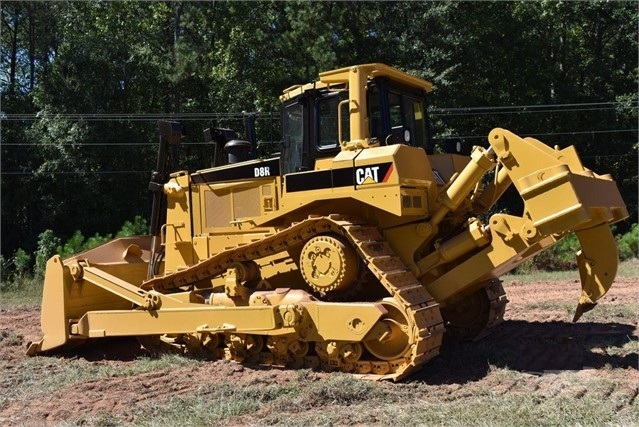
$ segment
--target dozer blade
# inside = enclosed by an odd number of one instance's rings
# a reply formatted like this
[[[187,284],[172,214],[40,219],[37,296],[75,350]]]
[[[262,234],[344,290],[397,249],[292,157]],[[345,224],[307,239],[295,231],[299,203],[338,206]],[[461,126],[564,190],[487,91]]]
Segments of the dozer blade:
[[[47,263],[43,291],[41,318],[42,339],[29,345],[26,354],[31,355],[52,350],[71,349],[85,342],[86,338],[71,333],[71,322],[80,318],[90,310],[107,310],[130,309],[131,302],[103,289],[73,278],[78,260],[89,260],[93,263],[99,265],[100,270],[112,275],[122,281],[139,286],[146,277],[151,236],[120,238],[65,260],[57,255],[51,258]]]
[[[593,309],[596,305],[596,301],[605,295],[612,285],[616,274],[618,263],[618,251],[610,227],[606,224],[575,232],[582,248],[577,254],[577,260],[582,288],[582,293],[573,319],[574,323],[580,318],[582,314]]]
[[[45,280],[43,291],[43,300],[41,316],[41,327],[43,334],[43,338],[39,341],[30,343],[27,350],[27,354],[32,356],[37,353],[64,346],[68,340],[68,328],[65,303],[64,298],[64,268],[62,260],[59,256],[55,256],[47,261]]]

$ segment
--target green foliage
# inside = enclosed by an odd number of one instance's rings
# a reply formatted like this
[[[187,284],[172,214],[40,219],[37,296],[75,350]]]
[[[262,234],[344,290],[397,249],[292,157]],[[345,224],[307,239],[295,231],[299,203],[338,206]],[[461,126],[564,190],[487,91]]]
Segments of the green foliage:
[[[54,255],[60,255],[63,259],[104,244],[113,239],[113,234],[108,233],[103,235],[96,233],[87,239],[80,230],[76,230],[63,244],[61,239],[51,230],[46,230],[39,235],[37,249],[34,253],[33,273],[36,279],[43,279],[46,268],[46,262]],[[17,280],[28,280],[31,274],[32,262],[32,256],[20,247],[9,260],[0,256],[0,271],[2,275],[1,279],[6,289],[9,285]],[[133,221],[125,221],[120,230],[116,233],[116,237],[123,237],[141,235],[147,235],[149,231],[148,221],[140,216],[136,216]]]
[[[101,245],[113,239],[113,235],[109,234],[101,235],[97,233],[86,239],[81,231],[77,230],[64,244],[57,247],[55,252],[63,258],[69,257],[81,252],[86,251]],[[124,237],[140,235],[146,235],[149,231],[149,227],[146,220],[140,216],[136,216],[133,221],[125,221],[120,230],[116,233],[116,237]]]
[[[56,253],[63,258],[70,257],[74,255],[94,248],[108,242],[114,238],[112,234],[101,235],[97,233],[86,239],[81,231],[77,230],[63,245],[56,246]],[[125,221],[115,237],[124,237],[140,235],[147,235],[149,231],[149,227],[146,220],[140,216],[136,216],[133,221]]]
[[[82,251],[84,247],[85,239],[82,233],[78,229],[63,245],[56,247],[56,253],[62,257],[62,258],[66,258]]]
[[[31,256],[23,249],[20,247],[8,261],[4,257],[0,257],[0,277],[2,284],[2,289],[6,290],[20,285],[16,282],[19,282],[21,278],[30,273],[31,264]]]
[[[46,269],[46,263],[56,252],[61,243],[60,238],[56,236],[52,230],[48,229],[39,235],[37,249],[35,253],[35,265],[34,272],[36,276],[43,277]]]
[[[138,215],[134,219],[133,221],[125,221],[120,230],[116,235],[116,237],[124,237],[144,235],[148,235],[150,231],[148,221],[144,218]]]
[[[639,255],[639,227],[637,223],[635,223],[629,232],[617,237],[617,243],[619,254],[619,258],[623,260],[634,258],[637,258]]]
[[[3,281],[7,278],[7,276],[10,266],[10,262],[5,259],[4,256],[0,255],[0,280]]]
[[[576,256],[576,252],[580,250],[580,244],[575,234],[571,233],[550,248],[542,252],[534,257],[534,263],[536,268],[549,271],[558,270],[565,270],[577,268]]]
[[[637,211],[637,145],[638,11],[633,2],[514,1],[510,2],[248,2],[8,2],[2,8],[0,85],[2,112],[13,117],[2,121],[2,253],[7,260],[21,247],[28,253],[40,248],[39,235],[50,228],[65,242],[79,229],[89,236],[111,233],[128,218],[148,215],[150,201],[147,183],[155,158],[156,116],[143,121],[133,115],[193,115],[183,121],[189,131],[184,142],[181,168],[193,170],[208,166],[206,147],[191,144],[202,142],[201,131],[212,124],[240,130],[243,126],[234,113],[259,110],[258,139],[278,141],[277,127],[266,118],[278,107],[278,96],[285,87],[317,79],[318,72],[357,63],[382,61],[435,82],[431,100],[434,138],[439,145],[460,134],[465,152],[482,143],[495,125],[538,138],[550,145],[575,145],[586,167],[600,173],[610,173],[616,180],[633,218]],[[495,207],[513,212],[521,209],[521,199],[511,191]],[[506,112],[504,106],[534,106]],[[619,231],[626,232],[631,222],[622,222]],[[202,112],[217,112],[199,120]]]
[[[30,268],[31,256],[27,254],[25,250],[21,248],[19,248],[14,255],[13,260],[17,274],[23,274]]]
[[[42,283],[45,273],[47,261],[56,254],[66,258],[101,245],[113,239],[113,234],[101,235],[97,233],[86,239],[81,231],[77,230],[64,242],[51,230],[46,230],[39,235],[37,249],[32,255],[22,248],[17,249],[12,257],[7,260],[4,256],[0,256],[0,288],[4,294],[3,303],[18,305],[31,305],[36,303],[40,300],[42,289]],[[122,237],[148,234],[149,228],[146,220],[140,216],[136,216],[133,221],[125,221],[115,237]]]
[[[559,271],[572,270],[577,268],[576,253],[581,249],[580,244],[575,234],[573,232],[550,248],[538,254],[531,260],[526,261],[515,270],[516,274],[533,274],[539,271]],[[639,229],[637,223],[634,223],[629,232],[615,236],[615,239],[617,244],[619,260],[623,261],[637,258],[639,249]]]

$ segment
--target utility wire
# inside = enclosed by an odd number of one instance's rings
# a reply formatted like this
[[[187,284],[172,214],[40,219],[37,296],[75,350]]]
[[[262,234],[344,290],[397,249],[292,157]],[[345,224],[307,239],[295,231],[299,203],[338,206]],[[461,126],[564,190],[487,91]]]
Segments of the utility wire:
[[[45,172],[39,173],[43,176],[52,175],[97,175],[120,174],[151,174],[153,170],[139,170],[117,171],[103,171],[67,171]],[[627,153],[625,154],[597,155],[595,156],[580,156],[581,159],[590,159],[613,158],[638,157],[638,153]],[[22,171],[7,171],[9,172],[1,171],[0,175],[23,176],[36,174],[36,172]]]
[[[494,106],[463,107],[455,107],[443,108],[447,111],[486,110],[488,109],[493,110],[500,110],[533,109],[542,109],[551,108],[555,109],[581,107],[600,107],[611,106],[626,105],[630,103],[636,104],[639,100],[622,101],[612,101],[588,103],[574,103],[552,104],[536,104],[516,105]],[[636,108],[635,104],[632,108]]]
[[[128,171],[66,171],[46,172],[42,172],[39,174],[43,176],[52,175],[92,175],[96,174],[100,175],[113,174],[150,174],[153,172],[150,170],[145,171],[133,170]],[[21,171],[12,171],[6,172],[2,171],[0,175],[35,175],[37,172]]]
[[[542,133],[519,134],[519,136],[524,137],[550,136],[573,135],[601,134],[612,133],[627,133],[632,132],[636,133],[639,132],[639,129],[612,129],[610,130],[597,130],[575,131],[558,132]],[[453,136],[455,135],[447,136],[434,137],[435,140],[460,139],[484,139],[488,137],[486,135]]]
[[[150,146],[155,147],[159,144],[155,143],[134,143],[112,142],[99,142],[97,143],[76,143],[66,144],[65,146],[70,148],[81,147],[89,147],[110,146],[125,147]],[[59,147],[59,145],[51,144],[25,143],[1,143],[0,146],[21,146],[44,147],[53,147],[51,148]],[[211,143],[201,142],[190,142],[188,143],[184,142],[179,145],[182,146],[202,146],[211,145]]]
[[[574,135],[602,134],[613,133],[634,133],[639,132],[639,129],[634,128],[632,129],[618,129],[596,130],[573,131],[541,133],[521,134],[522,137]],[[75,143],[66,145],[66,147],[74,148],[95,147],[102,147],[106,146],[113,147],[141,147],[145,146],[152,147],[157,146],[157,143],[142,142],[138,143],[120,142],[97,142],[95,143]],[[452,135],[441,135],[433,138],[437,140],[462,139],[485,139],[488,135],[468,135],[464,136]],[[55,148],[60,146],[52,144],[23,143],[0,143],[1,147],[10,147],[27,146],[40,148],[45,147],[50,147]],[[212,144],[204,142],[183,142],[180,146],[207,146]]]
[[[11,121],[17,121],[47,119],[86,120],[87,121],[142,121],[163,119],[181,120],[198,119],[207,120],[222,119],[243,119],[247,114],[240,112],[195,112],[173,113],[63,113],[57,114],[41,113],[23,113],[9,114],[0,112],[0,120]],[[540,113],[586,111],[598,111],[612,109],[639,109],[639,100],[625,101],[616,101],[589,103],[538,104],[504,106],[493,106],[434,108],[430,109],[429,114],[436,116],[472,115],[497,114]],[[257,119],[269,119],[279,117],[280,111],[271,112],[257,112]]]
[[[244,119],[246,115],[241,113],[202,112],[198,113],[143,113],[137,114],[115,113],[97,113],[93,114],[85,113],[70,114],[62,113],[58,114],[28,113],[22,113],[10,114],[0,113],[0,120],[9,121],[18,121],[48,119],[81,120],[88,121],[140,121],[163,120],[205,120],[209,121],[219,119]],[[257,113],[257,119],[266,120],[273,119],[280,116],[279,112],[267,113]]]
[[[615,101],[592,103],[575,103],[553,104],[534,104],[506,106],[487,106],[471,107],[431,108],[432,113],[446,113],[492,111],[509,110],[512,112],[539,112],[572,111],[585,111],[607,109],[615,108],[619,107],[623,109],[635,109],[639,107],[638,100],[633,100],[628,102],[620,101]]]
[[[192,120],[241,119],[245,118],[245,113],[222,113],[216,112],[116,114],[105,113],[101,114],[5,114],[0,112],[0,121],[17,121],[47,119],[57,119],[99,121],[144,121],[164,119],[181,120]],[[546,113],[553,112],[586,111],[597,111],[613,109],[619,107],[623,109],[638,109],[637,101],[633,100],[631,106],[624,102],[610,102],[530,105],[479,107],[437,108],[431,109],[430,116],[456,116],[486,114]],[[522,136],[543,137],[569,135],[577,135],[638,132],[638,129],[609,129],[607,130],[594,130],[522,134]],[[156,143],[102,142],[97,143],[86,143],[70,144],[71,147],[131,147],[156,146]],[[49,173],[54,175],[69,174],[147,174],[152,171],[61,171]],[[487,135],[473,135],[461,136],[447,135],[434,138],[438,140],[465,139],[484,139]],[[257,119],[268,120],[280,117],[280,112],[269,112],[267,113],[257,113]],[[30,146],[40,148],[44,146],[36,143],[2,143],[1,146],[10,147],[19,147]],[[637,154],[623,154],[619,155],[583,156],[583,158],[608,158],[634,156]],[[0,175],[32,175],[36,172],[12,171],[2,171]],[[183,146],[196,146],[209,145],[204,142],[182,143]]]

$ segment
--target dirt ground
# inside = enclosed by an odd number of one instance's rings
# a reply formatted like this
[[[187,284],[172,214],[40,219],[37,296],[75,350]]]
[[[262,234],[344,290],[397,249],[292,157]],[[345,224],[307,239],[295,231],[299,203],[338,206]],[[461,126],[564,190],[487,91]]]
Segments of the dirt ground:
[[[522,389],[521,377],[516,385],[490,374],[491,366],[505,367],[532,374],[525,377],[531,383],[523,386],[537,393],[552,395],[564,392],[579,394],[578,390],[565,386],[561,375],[549,375],[563,371],[578,371],[585,381],[590,377],[609,378],[614,386],[608,395],[621,396],[636,410],[639,390],[639,354],[618,354],[609,350],[639,339],[639,313],[633,311],[639,303],[639,284],[636,279],[621,278],[616,281],[608,294],[594,311],[585,314],[578,323],[571,323],[572,315],[567,308],[574,310],[580,289],[578,281],[527,283],[512,281],[504,283],[509,301],[504,322],[495,328],[489,336],[478,342],[458,344],[445,341],[439,356],[406,381],[433,395],[445,396],[473,393],[488,389],[499,394],[505,394],[515,387]],[[0,407],[0,425],[32,425],[74,423],[93,414],[114,413],[132,421],[136,405],[149,401],[160,403],[166,399],[193,391],[204,383],[215,384],[232,379],[238,384],[257,380],[275,383],[295,377],[296,372],[277,370],[272,371],[221,361],[214,361],[196,366],[167,367],[156,371],[77,382],[60,387],[53,393],[43,393],[8,399]],[[0,387],[4,388],[25,381],[23,365],[31,360],[25,353],[27,343],[39,339],[40,308],[4,308],[0,312]],[[123,339],[67,354],[52,357],[65,359],[70,364],[88,361],[95,365],[127,370],[143,352],[134,339]],[[29,375],[47,376],[48,363],[40,363]]]

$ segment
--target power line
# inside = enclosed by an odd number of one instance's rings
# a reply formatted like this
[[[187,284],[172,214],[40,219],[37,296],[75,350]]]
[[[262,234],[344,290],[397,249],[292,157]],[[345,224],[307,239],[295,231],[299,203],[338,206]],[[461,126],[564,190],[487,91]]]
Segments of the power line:
[[[573,103],[551,104],[530,104],[522,105],[500,106],[461,107],[453,108],[447,108],[446,110],[452,111],[459,110],[473,110],[488,109],[488,108],[497,110],[500,109],[517,109],[540,108],[546,108],[553,107],[557,108],[576,107],[583,107],[606,106],[624,104],[628,103],[621,101],[607,101],[605,102],[583,103]],[[639,100],[633,100],[633,102],[638,102]]]
[[[45,172],[39,173],[44,176],[51,175],[98,175],[121,174],[151,174],[153,170],[127,170],[123,171],[67,171]],[[633,157],[637,157],[639,153],[626,153],[624,154],[596,155],[592,156],[580,156],[581,159],[618,158]],[[0,175],[10,175],[17,176],[36,175],[35,171],[31,172],[27,171],[1,171]]]
[[[524,137],[552,136],[571,135],[605,134],[608,133],[620,133],[639,132],[639,129],[611,129],[609,130],[597,130],[575,131],[557,132],[541,133],[519,134],[519,136]],[[459,139],[483,139],[487,138],[487,135],[482,135],[456,136],[450,135],[452,136],[443,136],[433,138],[436,140]]]
[[[634,128],[630,129],[617,129],[595,130],[572,131],[522,134],[519,135],[523,137],[575,135],[601,134],[616,133],[634,133],[639,132],[639,129]],[[80,143],[69,144],[65,147],[75,148],[94,147],[155,147],[158,143],[145,142],[133,143],[125,142],[117,142],[112,142]],[[48,147],[55,148],[59,147],[58,145],[31,143],[0,143],[0,147],[30,147],[39,148]],[[485,139],[488,135],[467,135],[465,136],[453,135],[434,136],[434,140],[464,139]],[[210,146],[210,143],[202,142],[184,142],[180,146]]]
[[[432,108],[431,113],[439,115],[443,114],[470,113],[476,114],[483,112],[489,112],[506,111],[506,113],[531,112],[552,112],[575,111],[595,111],[620,108],[625,109],[635,109],[639,108],[638,100],[633,100],[632,103],[617,101],[590,103],[575,103],[553,104],[534,104],[506,106],[490,106],[468,107],[444,108]]]
[[[127,171],[64,171],[48,172],[44,172],[38,173],[43,176],[52,175],[91,175],[98,174],[96,175],[119,174],[150,174],[153,172],[150,170],[144,171],[132,170]],[[3,171],[0,175],[19,175],[23,176],[28,175],[34,175],[37,173],[35,171],[31,172],[27,171],[11,171],[7,172]]]
[[[57,119],[95,121],[130,121],[171,120],[204,120],[227,119],[242,119],[246,117],[245,112],[198,112],[166,113],[162,112],[152,113],[56,113],[52,114],[39,112],[37,113],[20,113],[12,114],[0,113],[0,120],[7,121],[17,121],[47,119]],[[434,116],[476,115],[495,114],[540,113],[572,112],[579,111],[598,111],[616,109],[639,109],[639,100],[633,100],[628,102],[617,101],[586,103],[540,104],[534,104],[503,106],[455,107],[431,108],[429,113]],[[256,119],[273,119],[281,116],[279,111],[271,112],[258,112]]]
[[[527,109],[504,111],[495,111],[491,110],[479,111],[481,110],[474,111],[470,111],[442,112],[436,113],[438,112],[431,113],[431,117],[444,117],[467,116],[501,115],[524,114],[552,113],[596,111],[617,110],[617,107],[607,107],[605,108],[583,108],[561,109],[551,109],[537,110]],[[639,107],[629,107],[635,109]]]
[[[134,143],[112,142],[99,142],[95,143],[72,143],[65,146],[70,148],[81,147],[90,147],[113,146],[124,147],[129,146],[133,147],[144,146],[149,146],[154,147],[158,145],[158,143]],[[60,146],[57,145],[49,144],[27,143],[1,143],[0,146],[21,146],[44,147],[50,147],[55,148]],[[181,143],[180,146],[211,146],[211,143],[201,142],[191,142],[187,143]]]
[[[0,120],[7,121],[17,121],[53,119],[95,121],[140,121],[163,120],[207,120],[207,121],[219,119],[244,119],[247,114],[234,112],[193,112],[191,113],[138,113],[140,114],[128,113],[57,113],[53,114],[43,113],[20,113],[12,114],[0,113]],[[269,120],[280,116],[279,112],[271,113],[258,113],[256,119]]]

